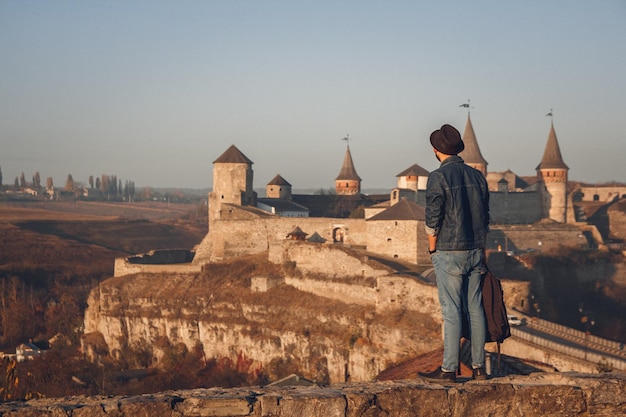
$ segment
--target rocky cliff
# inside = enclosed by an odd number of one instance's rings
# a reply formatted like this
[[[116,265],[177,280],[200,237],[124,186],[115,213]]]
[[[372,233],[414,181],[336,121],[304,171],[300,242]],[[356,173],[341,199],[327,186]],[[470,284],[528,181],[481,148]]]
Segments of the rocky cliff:
[[[137,274],[113,278],[101,283],[90,295],[85,317],[84,351],[96,361],[101,354],[121,358],[133,350],[148,352],[151,358],[142,366],[158,366],[164,347],[182,344],[191,350],[200,347],[206,358],[246,358],[251,372],[264,372],[271,381],[295,371],[310,379],[323,383],[371,380],[389,365],[430,350],[440,344],[440,324],[428,314],[420,313],[424,303],[415,300],[416,308],[377,308],[375,303],[353,303],[354,299],[332,299],[300,290],[281,282],[266,293],[251,290],[251,281],[259,277],[276,278],[280,282],[288,275],[290,281],[310,282],[312,276],[302,277],[296,268],[267,262],[266,255],[224,264],[209,265],[203,272],[194,274]],[[361,286],[367,292],[376,293],[376,270],[389,271],[380,265],[378,269],[370,267],[371,273],[356,276],[326,277],[328,281],[343,281],[357,291]],[[319,281],[324,275],[316,272],[315,276]]]

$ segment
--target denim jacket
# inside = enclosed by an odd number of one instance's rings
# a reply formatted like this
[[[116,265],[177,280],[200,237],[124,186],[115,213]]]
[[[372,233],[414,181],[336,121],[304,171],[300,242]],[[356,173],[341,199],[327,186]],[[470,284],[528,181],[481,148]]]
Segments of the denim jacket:
[[[437,250],[469,250],[484,247],[485,240],[489,225],[489,193],[486,179],[481,172],[465,164],[462,158],[458,156],[451,156],[443,161],[438,169],[432,171],[429,175],[427,184],[426,199],[425,229],[427,234],[437,236]]]

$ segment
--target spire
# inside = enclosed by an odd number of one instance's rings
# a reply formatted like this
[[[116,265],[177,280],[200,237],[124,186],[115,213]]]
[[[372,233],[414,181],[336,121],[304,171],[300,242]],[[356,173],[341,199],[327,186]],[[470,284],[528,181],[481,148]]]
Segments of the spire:
[[[354,165],[349,146],[348,144],[344,158],[343,164],[339,174],[336,178],[336,181],[340,180],[344,180],[361,181],[361,179],[358,175],[354,166]]]
[[[564,163],[553,124],[552,120],[549,134],[542,160],[536,169],[538,170],[543,169],[562,169],[569,170],[568,166]]]
[[[466,148],[458,155],[462,157],[466,164],[478,169],[486,175],[488,162],[487,162],[482,155],[478,144],[470,116],[468,111],[468,116],[466,126],[462,138]]]

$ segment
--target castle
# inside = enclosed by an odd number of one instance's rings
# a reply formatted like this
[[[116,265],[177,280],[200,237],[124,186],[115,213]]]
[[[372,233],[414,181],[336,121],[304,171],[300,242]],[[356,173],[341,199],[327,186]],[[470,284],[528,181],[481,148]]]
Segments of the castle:
[[[361,193],[361,179],[357,173],[348,143],[339,175],[335,178],[335,193],[321,194],[293,194],[291,184],[279,174],[267,183],[265,197],[259,197],[253,186],[253,162],[233,144],[213,162],[213,187],[209,195],[208,221],[209,232],[192,253],[152,253],[136,259],[116,259],[115,276],[125,275],[142,270],[162,271],[168,268],[199,270],[205,265],[244,255],[266,253],[286,240],[305,240],[319,244],[344,246],[364,250],[382,257],[417,265],[430,265],[430,258],[426,250],[427,239],[424,230],[426,185],[429,172],[415,163],[397,175],[397,186],[385,195],[367,195]],[[568,167],[563,160],[553,122],[551,123],[543,156],[533,177],[521,177],[509,170],[502,172],[488,172],[469,114],[463,135],[465,149],[460,155],[466,163],[482,172],[486,177],[490,191],[491,230],[487,238],[487,249],[517,253],[521,251],[545,251],[563,246],[585,248],[595,248],[605,244],[608,235],[586,221],[585,213],[579,206],[581,201],[611,202],[626,196],[626,187],[618,185],[604,186],[591,186],[568,182]],[[180,264],[168,266],[168,257],[194,258],[185,268]]]
[[[230,257],[267,251],[271,245],[289,238],[346,245],[359,248],[395,259],[417,264],[430,263],[425,249],[424,218],[425,193],[428,171],[416,164],[397,174],[397,185],[387,196],[369,196],[361,194],[361,179],[357,173],[348,143],[339,175],[335,179],[335,195],[293,195],[291,184],[279,174],[266,184],[266,196],[260,198],[254,190],[252,162],[234,144],[213,162],[213,188],[209,195],[209,233],[197,248],[193,263],[197,265],[219,261]],[[544,223],[553,226],[543,239],[534,235],[517,246],[527,248],[535,239],[540,247],[555,230],[578,236],[587,225],[576,220],[572,196],[582,194],[581,189],[568,190],[568,167],[563,160],[553,122],[551,124],[543,156],[536,168],[536,177],[521,177],[509,170],[502,172],[487,172],[487,162],[482,155],[469,114],[463,135],[465,149],[460,155],[467,164],[479,170],[486,176],[490,190],[491,224],[496,227]],[[597,233],[591,232],[584,241],[573,239],[575,245],[592,246],[598,239]],[[502,247],[492,235],[491,249]],[[364,209],[362,216],[350,216],[360,208]],[[297,228],[297,238],[292,232]]]

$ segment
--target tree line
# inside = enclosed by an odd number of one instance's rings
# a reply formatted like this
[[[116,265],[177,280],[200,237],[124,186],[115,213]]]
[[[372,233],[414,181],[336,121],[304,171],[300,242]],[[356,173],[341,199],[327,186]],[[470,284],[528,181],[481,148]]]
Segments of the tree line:
[[[103,174],[99,177],[89,176],[89,188],[87,188],[80,182],[75,181],[72,174],[68,174],[65,184],[59,191],[76,195],[84,195],[90,197],[99,197],[109,199],[123,199],[131,202],[135,196],[135,185],[134,181],[128,180],[124,182],[115,175],[109,175]],[[37,191],[43,189],[41,182],[41,177],[38,170],[32,177],[32,181],[28,182],[23,171],[20,176],[15,177],[13,188],[14,192],[24,191],[29,188]],[[49,176],[46,180],[45,190],[49,193],[55,190],[53,178]],[[0,190],[5,189],[1,167],[0,168]]]

